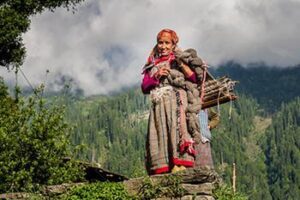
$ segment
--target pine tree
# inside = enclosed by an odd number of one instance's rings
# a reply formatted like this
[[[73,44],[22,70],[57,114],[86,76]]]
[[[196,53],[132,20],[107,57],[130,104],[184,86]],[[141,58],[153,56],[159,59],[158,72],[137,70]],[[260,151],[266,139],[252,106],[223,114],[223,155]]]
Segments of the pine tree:
[[[270,191],[273,199],[277,200],[282,199],[298,199],[300,195],[300,191],[299,187],[300,183],[300,136],[299,137],[300,129],[300,98],[296,98],[295,100],[287,104],[282,104],[281,109],[274,118],[272,126],[268,129],[266,142],[264,145],[268,175],[268,181],[270,185]]]

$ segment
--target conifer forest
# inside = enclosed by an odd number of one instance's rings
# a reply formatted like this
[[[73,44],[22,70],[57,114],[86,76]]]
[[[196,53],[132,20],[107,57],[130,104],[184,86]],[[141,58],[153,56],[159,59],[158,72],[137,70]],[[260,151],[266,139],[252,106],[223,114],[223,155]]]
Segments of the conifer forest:
[[[15,73],[15,82],[5,82],[5,78],[0,73],[0,194],[22,192],[39,193],[44,186],[85,181],[82,167],[79,163],[90,163],[109,171],[131,178],[147,176],[145,165],[145,146],[150,105],[148,95],[143,95],[139,83],[107,95],[84,95],[84,91],[69,82],[66,77],[57,77],[62,79],[62,88],[54,91],[47,90],[47,83],[36,87],[21,88],[17,80],[22,75],[26,78],[22,70],[26,54],[23,36],[30,28],[32,17],[47,11],[52,12],[59,7],[76,13],[76,6],[85,0],[48,0],[44,1],[30,0],[5,0],[0,2],[0,68]],[[211,143],[215,170],[227,186],[232,186],[233,165],[235,165],[237,191],[252,200],[300,200],[300,65],[288,67],[268,66],[263,63],[253,63],[245,66],[233,60],[208,69],[215,78],[226,76],[238,82],[234,91],[238,98],[233,101],[213,107],[220,117],[220,124],[213,130]],[[96,183],[96,185],[73,191],[87,196],[87,190],[110,197],[102,199],[131,199],[120,184],[107,183],[103,185]],[[123,56],[123,49],[116,45],[115,50],[123,60],[131,59],[131,52]],[[61,199],[76,199],[63,196]],[[107,192],[108,187],[112,193]]]
[[[237,174],[237,184],[238,190],[248,195],[250,199],[296,199],[300,194],[299,186],[300,166],[299,131],[300,110],[299,87],[292,88],[295,93],[282,97],[281,92],[284,88],[272,85],[261,88],[260,81],[265,79],[264,73],[260,77],[255,72],[267,70],[273,74],[274,81],[296,76],[300,71],[299,67],[291,71],[287,70],[279,72],[276,68],[272,70],[261,67],[245,69],[235,64],[230,63],[216,71],[215,74],[222,73],[232,77],[239,70],[246,74],[256,74],[256,81],[247,84],[249,76],[244,79],[240,78],[238,87],[239,99],[233,102],[221,105],[219,109],[215,107],[221,116],[221,123],[213,132],[212,148],[215,167],[227,183],[231,184],[232,164],[236,162]],[[73,99],[68,96],[63,101],[67,101],[66,114],[68,121],[74,125],[72,137],[72,143],[81,147],[76,150],[76,158],[98,163],[105,168],[131,177],[138,177],[146,174],[144,166],[144,146],[147,127],[149,104],[148,97],[143,95],[139,88],[133,89],[112,96],[92,97],[85,99]],[[294,87],[292,82],[284,87]],[[265,103],[265,99],[276,103]],[[267,94],[259,90],[268,90]],[[226,73],[219,71],[226,69]],[[267,87],[273,87],[269,91]]]

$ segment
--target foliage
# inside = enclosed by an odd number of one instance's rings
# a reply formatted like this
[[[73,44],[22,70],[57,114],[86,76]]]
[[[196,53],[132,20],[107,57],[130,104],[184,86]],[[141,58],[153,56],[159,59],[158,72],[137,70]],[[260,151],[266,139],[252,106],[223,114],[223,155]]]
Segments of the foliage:
[[[0,192],[28,191],[32,191],[37,189],[40,185],[49,184],[55,184],[75,180],[80,178],[79,170],[76,164],[72,162],[64,163],[63,158],[67,156],[67,150],[69,143],[69,137],[70,129],[63,117],[63,108],[50,105],[46,105],[46,101],[40,95],[42,91],[36,91],[35,95],[27,99],[20,98],[16,101],[10,97],[4,84],[2,79],[0,79],[0,170]]]
[[[271,199],[270,195],[268,192],[267,174],[264,162],[265,157],[262,151],[260,151],[257,142],[261,140],[261,136],[255,132],[255,128],[253,122],[254,118],[258,112],[259,107],[255,100],[240,93],[238,100],[233,105],[231,114],[229,114],[230,107],[227,105],[222,106],[220,111],[221,117],[221,123],[212,133],[213,136],[212,143],[213,156],[216,167],[226,183],[230,185],[232,174],[232,164],[235,163],[237,172],[237,190],[244,193],[253,199]],[[254,151],[255,147],[259,150]]]
[[[186,190],[179,184],[182,182],[180,178],[181,177],[175,176],[169,176],[165,177],[165,180],[163,180],[162,185],[168,186],[167,187],[165,193],[166,196],[175,197],[182,197],[186,192]]]
[[[83,199],[90,200],[102,199],[111,200],[116,200],[137,199],[134,197],[129,196],[124,187],[122,183],[101,182],[95,182],[97,183],[92,183],[82,186],[77,186],[73,188],[67,193],[61,196],[57,199],[68,200],[85,200]]]
[[[142,187],[141,188],[138,195],[141,199],[155,199],[161,197],[168,197],[179,198],[183,196],[186,192],[186,190],[180,185],[181,181],[180,177],[172,175],[169,176],[165,176],[164,179],[159,180],[161,181],[154,180],[156,181],[153,180],[149,177],[148,176],[143,179]]]
[[[276,83],[275,91],[279,91],[277,83],[271,78],[276,77],[281,80],[288,76],[294,78],[286,84],[292,86],[297,79],[298,68],[288,70],[283,72],[275,69],[263,69],[262,73],[256,73],[261,69],[246,69],[238,67],[237,69],[226,69],[237,76],[241,72],[240,89],[239,99],[233,103],[231,115],[229,119],[230,103],[221,106],[221,123],[213,132],[212,148],[215,167],[229,186],[231,182],[232,170],[231,166],[234,161],[236,163],[237,183],[237,190],[244,193],[251,199],[275,199],[288,197],[292,198],[293,193],[298,195],[299,181],[298,163],[299,137],[299,122],[297,113],[300,113],[298,103],[285,104],[279,113],[276,104],[289,100],[283,95],[273,91],[264,91],[263,87],[257,89],[256,83],[264,80],[267,87],[271,87],[267,82]],[[76,157],[87,161],[100,163],[106,169],[132,177],[142,176],[146,173],[144,167],[145,135],[147,131],[147,121],[149,106],[147,99],[137,88],[112,96],[99,96],[83,99],[73,98],[67,93],[60,105],[67,104],[66,111],[68,122],[76,124],[71,138],[71,143],[83,147],[73,151]],[[267,102],[262,102],[262,97],[271,102],[277,101],[275,105],[270,105],[276,113],[266,118],[264,112]],[[271,119],[268,125],[257,130],[255,119]],[[297,94],[297,88],[293,87],[290,92],[291,96]],[[246,96],[242,94],[248,92],[251,96]],[[247,81],[247,74],[251,81]],[[282,100],[277,96],[283,96]],[[271,126],[267,128],[270,122]]]
[[[83,1],[84,0],[46,0],[42,1],[38,0],[2,0],[0,4],[0,66],[4,66],[8,68],[11,65],[21,65],[25,56],[25,49],[24,45],[22,41],[22,35],[29,29],[30,23],[30,16],[40,13],[47,9],[53,11],[58,7],[74,8],[75,5]]]
[[[133,177],[142,176],[146,174],[144,166],[144,154],[145,144],[144,140],[147,127],[147,111],[148,107],[146,99],[140,91],[132,90],[127,93],[121,94],[111,97],[100,97],[71,103],[68,100],[67,114],[69,121],[75,123],[74,135],[72,133],[72,142],[75,146],[80,144],[82,148],[77,151],[76,157],[79,159],[98,163],[103,167],[109,170]]]
[[[270,187],[270,191],[273,199],[298,199],[300,195],[300,191],[299,187],[300,183],[300,113],[300,98],[296,98],[296,99],[288,104],[283,104],[280,111],[276,115],[274,118],[273,123],[269,128],[266,133],[267,137],[265,143],[262,143],[262,146],[265,151],[266,157],[266,161],[268,176],[268,180]]]
[[[147,117],[148,103],[143,95],[138,90],[132,90],[125,93],[109,97],[102,97],[77,101],[68,104],[68,119],[73,122],[77,123],[72,140],[73,144],[83,144],[87,147],[82,149],[78,152],[77,157],[83,159],[100,163],[106,169],[133,177],[145,175],[143,159],[144,159],[144,147],[147,124]],[[257,132],[256,124],[254,119],[258,116],[263,119],[261,108],[258,104],[255,99],[239,93],[239,99],[233,105],[230,119],[229,116],[229,104],[221,106],[221,124],[212,132],[213,138],[212,143],[213,155],[215,166],[227,184],[231,183],[232,170],[231,165],[235,161],[237,172],[237,190],[242,192],[252,199],[272,199],[270,192],[277,189],[270,189],[270,182],[268,177],[276,177],[280,171],[275,169],[279,162],[286,163],[286,161],[279,161],[274,153],[272,159],[268,159],[268,154],[264,154],[264,148],[277,149],[283,153],[282,147],[269,145],[275,142],[263,143],[267,136],[264,134],[265,129],[259,130],[264,132]],[[298,143],[292,141],[300,141],[295,139],[291,140],[284,145],[293,149],[291,155],[295,155]],[[282,166],[281,170],[286,169],[293,169],[288,177],[298,180],[298,172],[289,166]],[[157,193],[154,188],[148,191],[148,196]],[[297,132],[298,123],[289,131]],[[274,162],[274,168],[270,171],[269,165]],[[276,120],[272,124],[282,124],[283,122]],[[267,137],[273,138],[276,137],[272,134]],[[291,118],[295,118],[293,114],[289,114]],[[282,158],[289,158],[285,154]],[[283,133],[285,131],[277,128]],[[290,108],[291,112],[295,108]],[[300,184],[295,182],[295,186]],[[267,158],[268,162],[264,162]]]
[[[219,187],[215,190],[213,191],[213,195],[216,200],[246,200],[249,198],[244,195],[245,194],[238,193],[234,193],[232,188],[225,184]]]
[[[159,197],[159,194],[162,192],[161,189],[160,185],[158,185],[154,184],[152,180],[148,177],[145,177],[143,181],[142,187],[141,188],[139,192],[139,194],[142,198],[147,199],[151,199]]]
[[[74,144],[84,144],[86,148],[81,148],[76,157],[82,159],[99,163],[105,168],[132,177],[142,176],[146,174],[144,166],[144,153],[145,135],[147,131],[148,102],[139,90],[133,90],[111,97],[102,97],[78,101],[68,104],[68,119],[72,122],[76,122],[76,126],[72,140]],[[237,190],[241,191],[255,199],[271,199],[268,186],[266,167],[264,163],[265,156],[257,143],[262,140],[264,136],[263,134],[257,134],[253,120],[255,116],[259,114],[259,107],[256,101],[249,96],[240,95],[239,100],[234,102],[231,114],[231,118],[229,120],[229,105],[221,106],[221,123],[213,132],[212,148],[215,165],[228,185],[231,181],[231,164],[236,161],[237,171]],[[251,145],[258,149],[255,152]]]

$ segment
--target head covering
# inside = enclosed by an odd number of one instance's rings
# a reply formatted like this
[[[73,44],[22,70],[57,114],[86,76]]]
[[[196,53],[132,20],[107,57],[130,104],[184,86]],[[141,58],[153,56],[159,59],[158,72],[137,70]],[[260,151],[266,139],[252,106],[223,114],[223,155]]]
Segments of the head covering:
[[[163,34],[165,33],[169,33],[171,35],[171,39],[174,45],[176,45],[178,43],[179,39],[175,31],[174,31],[170,29],[162,29],[157,35],[157,42],[161,36],[162,37]]]
[[[163,58],[159,58],[157,52],[157,43],[153,49],[152,49],[150,54],[144,67],[143,68],[143,74],[147,69],[151,68],[151,65],[156,64],[162,61],[168,60],[170,62],[175,59],[174,53],[172,53],[167,57]],[[179,40],[178,36],[177,36],[176,32],[170,29],[162,29],[157,35],[157,42],[164,33],[169,33],[171,36],[171,40],[175,46],[176,46]]]

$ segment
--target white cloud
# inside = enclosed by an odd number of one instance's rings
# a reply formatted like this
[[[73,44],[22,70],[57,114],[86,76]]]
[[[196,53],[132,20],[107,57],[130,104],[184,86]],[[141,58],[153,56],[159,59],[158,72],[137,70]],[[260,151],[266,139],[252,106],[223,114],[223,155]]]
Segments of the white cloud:
[[[86,0],[77,10],[74,14],[63,9],[57,9],[54,13],[46,12],[32,18],[31,30],[23,36],[27,49],[27,57],[24,64],[23,70],[32,84],[36,85],[45,81],[45,69],[51,70],[46,81],[51,85],[62,75],[73,78],[80,88],[84,90],[86,95],[97,94],[105,94],[123,87],[139,83],[141,79],[141,68],[155,42],[155,38],[158,31],[163,28],[172,28],[177,32],[180,38],[179,45],[183,48],[195,48],[201,57],[211,64],[216,65],[232,59],[244,64],[262,61],[269,65],[286,66],[300,64],[300,11],[300,0],[288,0],[284,1],[278,0],[269,1],[257,0],[233,0],[229,1],[219,0],[212,1],[206,0],[201,1],[193,0],[186,1],[182,0],[146,0],[142,1],[130,0],[114,0],[106,1]],[[0,71],[9,80],[13,79],[12,73],[9,74],[2,69]],[[26,82],[21,80],[21,84],[25,86]]]

